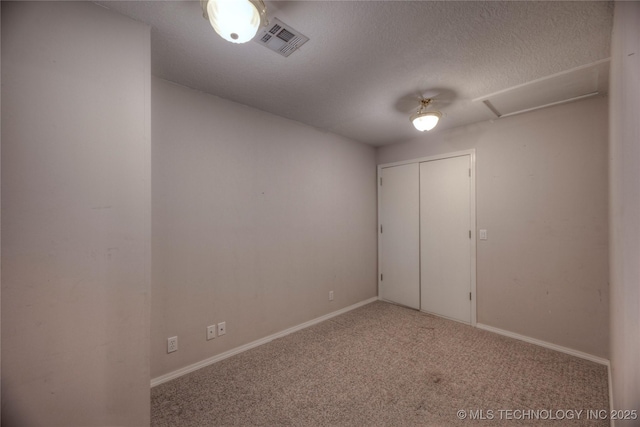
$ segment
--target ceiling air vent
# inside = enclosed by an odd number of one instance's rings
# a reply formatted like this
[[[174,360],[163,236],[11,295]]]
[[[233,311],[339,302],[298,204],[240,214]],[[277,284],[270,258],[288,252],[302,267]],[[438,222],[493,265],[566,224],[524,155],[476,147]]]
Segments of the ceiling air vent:
[[[310,39],[299,32],[276,18],[272,18],[267,26],[260,31],[254,39],[254,41],[278,53],[283,56],[287,57]]]

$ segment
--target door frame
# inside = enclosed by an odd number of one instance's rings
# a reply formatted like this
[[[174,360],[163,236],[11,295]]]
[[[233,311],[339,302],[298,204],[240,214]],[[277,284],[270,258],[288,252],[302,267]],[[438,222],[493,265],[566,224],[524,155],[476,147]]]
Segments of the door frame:
[[[471,179],[470,184],[471,247],[470,254],[471,288],[472,297],[471,302],[471,326],[476,326],[477,322],[477,303],[476,280],[477,240],[476,236],[477,232],[476,213],[476,168],[475,149],[469,149],[460,151],[452,152],[388,163],[377,165],[377,215],[378,219],[377,230],[378,262],[377,276],[378,286],[378,296],[380,296],[382,255],[380,229],[381,231],[381,185],[382,169],[390,167],[422,162],[446,159],[454,157],[470,156]]]

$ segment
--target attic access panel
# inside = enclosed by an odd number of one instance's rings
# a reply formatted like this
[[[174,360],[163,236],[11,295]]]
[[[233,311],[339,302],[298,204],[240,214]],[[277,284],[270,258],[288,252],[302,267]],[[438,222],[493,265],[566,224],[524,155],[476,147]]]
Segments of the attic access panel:
[[[608,84],[609,60],[607,59],[536,80],[524,84],[475,99],[473,101],[481,101],[496,117],[504,117],[576,100],[600,94],[607,92]]]
[[[257,34],[253,40],[258,43],[283,56],[287,57],[310,39],[277,18],[272,18],[267,26]]]

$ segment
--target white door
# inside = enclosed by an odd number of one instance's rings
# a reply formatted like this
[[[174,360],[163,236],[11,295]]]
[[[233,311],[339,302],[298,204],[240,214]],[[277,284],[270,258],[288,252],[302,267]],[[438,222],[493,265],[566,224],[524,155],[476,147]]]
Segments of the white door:
[[[471,224],[471,197],[470,155],[455,157],[424,162],[420,163],[420,202],[421,310],[467,323],[471,323],[471,240],[470,236]]]
[[[378,232],[380,237],[380,263],[379,292],[382,299],[413,308],[419,309],[420,299],[420,288],[419,221],[419,167],[417,163],[389,167],[381,169],[380,204],[380,216],[379,220],[381,228]]]

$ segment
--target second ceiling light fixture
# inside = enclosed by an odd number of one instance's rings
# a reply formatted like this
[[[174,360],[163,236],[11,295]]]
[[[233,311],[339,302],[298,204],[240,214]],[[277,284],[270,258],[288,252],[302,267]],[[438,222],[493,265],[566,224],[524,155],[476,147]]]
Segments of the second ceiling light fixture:
[[[420,131],[428,131],[434,128],[437,124],[442,115],[440,111],[426,111],[427,106],[432,102],[432,99],[425,99],[421,99],[421,104],[417,112],[410,116],[410,120],[413,124],[416,129]]]

